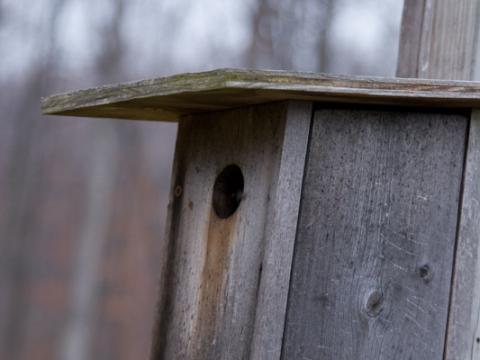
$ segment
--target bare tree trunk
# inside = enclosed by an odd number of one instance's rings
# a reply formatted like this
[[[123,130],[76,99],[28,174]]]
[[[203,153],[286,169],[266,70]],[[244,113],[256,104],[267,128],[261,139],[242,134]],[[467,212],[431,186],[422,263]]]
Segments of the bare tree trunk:
[[[305,27],[304,18],[312,16],[311,11],[318,11],[319,18],[315,19],[316,29],[316,46],[317,58],[312,62],[317,71],[326,72],[330,70],[329,62],[332,55],[330,50],[330,36],[331,23],[334,13],[334,0],[323,0],[319,2],[308,0],[293,1],[285,0],[274,2],[270,0],[258,0],[257,5],[251,19],[252,36],[245,62],[248,67],[274,68],[286,70],[294,67],[295,49],[299,45],[301,30]]]
[[[111,195],[114,191],[116,178],[118,174],[118,164],[130,140],[136,136],[127,136],[119,147],[121,124],[106,121],[92,124],[92,135],[89,139],[90,167],[86,178],[87,185],[86,189],[87,203],[81,232],[76,240],[78,247],[73,279],[70,285],[71,289],[71,314],[66,328],[63,349],[63,360],[80,360],[97,357],[102,358],[98,349],[99,345],[95,337],[97,326],[102,316],[97,309],[102,298],[97,290],[101,284],[102,272],[101,264],[106,255],[105,246],[108,240],[113,213],[114,200]],[[124,53],[122,44],[121,29],[125,7],[125,0],[111,0],[113,10],[109,18],[102,26],[100,34],[102,41],[101,51],[96,59],[97,77],[101,83],[113,82],[121,73],[122,63]],[[135,128],[129,127],[130,132],[137,132]],[[140,157],[137,161],[143,161]]]
[[[42,10],[42,27],[37,31],[43,38],[38,50],[43,52],[31,66],[24,83],[2,84],[2,114],[0,118],[0,274],[0,359],[62,359],[77,358],[116,359],[145,358],[148,353],[150,325],[153,315],[158,255],[162,248],[163,218],[166,202],[168,177],[159,178],[159,173],[168,172],[169,145],[172,141],[164,136],[162,125],[120,122],[39,118],[40,96],[53,92],[52,87],[58,86],[60,69],[64,69],[57,42],[61,17],[68,0],[52,0]],[[92,33],[99,33],[93,49],[101,49],[96,60],[96,81],[104,83],[116,81],[125,76],[123,65],[124,51],[122,28],[127,9],[133,2],[111,0],[111,12],[97,29],[92,25]],[[146,131],[149,136],[149,153],[156,155],[146,166],[144,138]],[[3,8],[0,0],[0,26],[4,20],[13,27],[16,20],[7,13],[2,17]],[[63,77],[76,77],[66,72]]]
[[[107,237],[111,213],[113,185],[116,172],[116,161],[112,161],[118,153],[117,141],[111,129],[99,124],[94,134],[92,142],[92,166],[87,185],[87,201],[86,216],[78,239],[79,247],[75,269],[75,273],[72,283],[72,308],[69,322],[65,330],[65,340],[62,360],[81,360],[96,357],[91,353],[92,345],[92,338],[95,327],[96,308],[97,302],[96,289],[98,284],[100,264],[102,260],[103,246]]]
[[[271,29],[272,22],[275,15],[275,9],[270,4],[270,0],[257,0],[257,6],[253,15],[251,24],[252,34],[250,45],[246,57],[246,63],[248,67],[253,68],[257,67],[261,61],[261,57],[268,57],[273,58],[274,51],[273,50],[273,41]]]
[[[317,68],[319,72],[330,72],[330,60],[332,55],[330,46],[331,36],[331,25],[334,13],[334,4],[333,0],[323,0],[322,3],[323,10],[322,13],[322,18],[319,22],[319,26],[318,43],[317,47],[318,49],[318,63]]]
[[[45,197],[45,191],[38,191],[40,187],[46,190],[44,169],[40,166],[42,153],[39,149],[48,139],[37,119],[38,99],[45,90],[52,70],[51,66],[54,58],[54,37],[58,17],[62,10],[67,0],[57,0],[50,9],[48,19],[49,27],[46,52],[43,63],[31,71],[31,77],[23,88],[25,92],[18,93],[19,97],[14,99],[16,109],[9,114],[3,114],[5,122],[9,117],[17,120],[12,125],[13,146],[9,155],[8,167],[5,172],[7,179],[7,189],[2,202],[5,209],[1,237],[2,255],[4,264],[1,275],[3,279],[2,294],[5,298],[5,317],[2,325],[6,335],[1,337],[0,345],[6,358],[15,359],[22,359],[26,357],[26,349],[28,322],[32,305],[29,296],[34,279],[32,271],[35,243],[35,229],[38,221],[35,213]],[[2,13],[0,3],[0,18]]]

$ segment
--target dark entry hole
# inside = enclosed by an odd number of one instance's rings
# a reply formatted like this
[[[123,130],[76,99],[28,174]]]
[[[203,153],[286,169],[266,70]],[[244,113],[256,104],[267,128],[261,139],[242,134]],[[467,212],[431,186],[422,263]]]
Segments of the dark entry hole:
[[[244,178],[241,169],[236,165],[232,164],[225,167],[217,177],[214,185],[213,194],[213,207],[217,216],[222,219],[227,218],[233,214],[237,209],[243,197],[244,185]]]

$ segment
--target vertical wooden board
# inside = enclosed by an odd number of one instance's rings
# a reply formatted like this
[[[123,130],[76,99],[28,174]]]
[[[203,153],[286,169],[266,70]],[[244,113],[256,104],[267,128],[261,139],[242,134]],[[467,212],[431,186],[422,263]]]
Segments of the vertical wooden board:
[[[470,80],[478,77],[479,67],[475,58],[479,56],[478,40],[480,3],[476,0],[449,1],[445,0],[405,0],[397,72],[397,76],[406,77],[410,76],[425,78],[460,79]],[[470,121],[468,147],[464,172],[464,182],[458,239],[458,243],[455,256],[455,265],[445,353],[445,359],[452,360],[480,359],[479,315],[480,311],[480,296],[479,285],[480,281],[479,242],[479,217],[480,207],[478,203],[480,194],[479,186],[480,134],[479,116],[477,112]]]
[[[480,284],[479,280],[480,276],[480,156],[480,112],[476,110],[472,112],[464,174],[464,182],[456,257],[451,300],[445,358],[449,360],[480,359]]]
[[[397,67],[396,76],[401,77],[418,77],[419,69],[419,56],[422,44],[422,30],[424,27],[424,18],[428,15],[425,11],[427,0],[404,0],[402,20],[399,43],[399,54],[397,62]]]
[[[353,110],[321,110],[316,113],[312,128],[312,139],[310,144],[293,265],[283,352],[283,359],[441,359],[443,355],[462,172],[467,119],[462,115]]]
[[[397,67],[397,76],[404,77],[468,80],[472,78],[475,50],[478,34],[478,22],[480,6],[478,0],[405,0],[399,47],[399,57]]]
[[[159,317],[153,341],[152,359],[244,359],[249,357],[256,316],[265,316],[262,311],[274,311],[267,307],[256,311],[259,294],[268,295],[275,290],[283,302],[282,325],[277,327],[281,333],[276,336],[281,339],[288,295],[288,284],[292,259],[311,112],[311,103],[276,103],[235,110],[199,115],[183,119],[180,124],[172,193],[169,236],[170,248],[160,298]],[[238,164],[244,175],[244,196],[237,211],[226,219],[218,218],[212,207],[212,194],[216,177],[227,165]],[[287,266],[283,293],[270,286],[273,282],[261,280],[272,276],[276,269],[272,264],[266,264],[263,272],[264,249],[272,240],[269,230],[278,221],[293,224],[294,228],[289,230],[290,239],[283,239],[284,259],[278,263]],[[289,200],[298,204],[273,220],[270,215],[281,199],[277,191],[290,192]],[[289,157],[294,157],[296,164],[292,170],[301,173],[288,173]],[[277,345],[279,354],[281,346],[280,340]],[[286,156],[289,151],[297,153]]]
[[[262,266],[262,275],[260,280],[250,360],[280,359],[285,322],[285,318],[295,238],[297,229],[301,190],[304,174],[306,156],[312,113],[311,103],[291,102],[287,110],[286,127],[279,166],[276,166],[274,177],[270,192],[270,203],[265,234],[265,245]]]

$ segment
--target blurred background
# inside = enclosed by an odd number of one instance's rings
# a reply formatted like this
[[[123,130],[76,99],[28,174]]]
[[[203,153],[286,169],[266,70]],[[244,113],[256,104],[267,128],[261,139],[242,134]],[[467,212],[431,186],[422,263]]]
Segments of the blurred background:
[[[146,359],[149,351],[150,336],[157,293],[158,259],[165,245],[164,229],[176,129],[174,124],[152,122],[41,117],[40,98],[54,93],[111,83],[163,76],[179,72],[207,70],[222,67],[241,67],[369,75],[394,76],[403,0],[35,0],[0,0],[0,359],[19,360],[27,359],[98,360]]]

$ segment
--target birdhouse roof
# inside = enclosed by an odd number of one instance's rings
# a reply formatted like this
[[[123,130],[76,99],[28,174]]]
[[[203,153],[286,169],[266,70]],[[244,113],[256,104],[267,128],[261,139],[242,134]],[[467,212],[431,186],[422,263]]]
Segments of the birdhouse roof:
[[[293,72],[228,69],[221,69],[207,72],[188,73],[166,77],[76,91],[52,96],[42,99],[42,110],[44,114],[57,115],[172,121],[177,121],[181,116],[204,112],[223,110],[270,102],[292,100],[305,100],[319,102],[349,104],[353,106],[363,104],[402,107],[451,108],[468,108],[480,107],[480,82],[392,78],[347,76]]]

